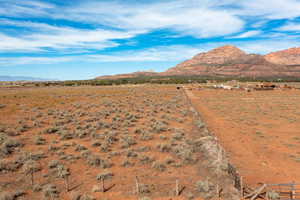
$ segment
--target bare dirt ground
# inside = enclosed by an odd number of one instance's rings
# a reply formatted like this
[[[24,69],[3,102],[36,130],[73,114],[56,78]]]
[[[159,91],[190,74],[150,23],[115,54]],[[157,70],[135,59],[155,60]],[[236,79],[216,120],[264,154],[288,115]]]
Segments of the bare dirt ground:
[[[5,200],[4,195],[20,195],[19,199],[101,199],[111,200],[135,199],[147,196],[153,199],[198,199],[197,181],[206,179],[199,174],[206,171],[201,169],[201,153],[195,151],[192,146],[192,138],[197,135],[192,114],[183,93],[172,86],[137,86],[115,87],[88,87],[13,88],[0,88],[0,193]],[[180,197],[174,197],[176,178],[182,186],[186,186]],[[139,178],[140,194],[135,194],[135,176]],[[109,191],[101,192],[102,183],[101,179],[105,179],[105,188]],[[291,163],[296,162],[291,158]]]
[[[231,161],[238,169],[240,173],[244,178],[245,182],[251,185],[259,183],[283,183],[295,181],[300,181],[300,90],[253,91],[253,92],[206,89],[200,90],[186,90],[189,97],[196,108],[201,114],[208,127],[218,138],[220,142],[229,154]]]

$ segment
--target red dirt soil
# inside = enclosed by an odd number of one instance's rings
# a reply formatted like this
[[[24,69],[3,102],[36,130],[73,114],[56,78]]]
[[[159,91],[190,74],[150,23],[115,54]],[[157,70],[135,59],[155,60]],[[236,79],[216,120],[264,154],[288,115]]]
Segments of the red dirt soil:
[[[238,169],[247,184],[252,186],[258,183],[285,183],[295,181],[300,182],[300,102],[300,90],[294,90],[255,91],[248,93],[244,91],[229,91],[221,90],[206,89],[202,90],[186,90],[188,95],[196,109],[200,112],[209,129],[216,135],[228,153],[231,161]]]
[[[59,199],[70,199],[70,192],[65,192],[63,179],[53,177],[49,171],[48,164],[51,160],[57,160],[63,164],[71,170],[70,183],[71,187],[79,186],[72,190],[82,194],[87,194],[101,199],[118,200],[139,199],[133,192],[135,187],[135,176],[138,176],[142,184],[148,184],[151,188],[151,192],[139,196],[149,196],[153,199],[163,200],[170,199],[185,199],[188,194],[194,190],[196,182],[202,179],[199,173],[199,164],[185,164],[171,152],[162,152],[157,149],[157,144],[172,144],[185,142],[172,139],[174,128],[184,130],[185,137],[189,138],[193,132],[193,117],[185,112],[189,113],[189,106],[181,92],[177,90],[175,86],[142,86],[130,87],[125,87],[71,87],[0,89],[0,104],[7,105],[0,110],[0,125],[7,126],[15,131],[24,124],[30,125],[30,129],[13,138],[22,142],[25,145],[0,161],[11,161],[24,152],[35,153],[42,151],[47,157],[38,161],[43,169],[35,174],[35,183],[42,186],[48,183],[55,184],[61,193]],[[43,192],[32,192],[29,176],[24,176],[21,168],[13,172],[0,172],[0,191],[11,191],[22,190],[27,192],[26,199],[39,199],[43,198]],[[45,130],[66,119],[71,119],[62,126],[70,133],[75,132],[78,126],[84,127],[89,124],[91,128],[79,129],[87,131],[89,135],[83,138],[76,136],[72,139],[64,140],[57,134],[44,134]],[[113,164],[111,168],[105,169],[87,164],[87,160],[75,149],[78,144],[84,146],[93,154]],[[92,146],[93,142],[98,141],[105,144],[105,138],[96,139],[92,137],[92,133],[104,136],[115,131],[119,140],[111,145],[111,152],[102,152],[99,147]],[[116,184],[108,193],[92,192],[92,187],[101,184],[95,179],[98,174],[106,171],[112,172],[114,177],[106,182],[107,186]],[[165,164],[166,168],[163,172],[153,168],[151,163],[143,164],[138,160],[143,154],[154,158],[156,162],[165,163],[167,158],[173,159],[179,166]],[[168,130],[163,132],[157,133],[150,128],[153,121],[166,122]],[[175,179],[180,179],[180,184],[186,186],[180,198],[174,198]],[[122,137],[130,136],[138,143],[127,148],[121,148]],[[147,140],[141,140],[141,134],[135,134],[135,129],[148,132],[154,138]],[[132,126],[125,126],[123,122],[130,122],[125,117],[131,114],[142,117],[131,123]],[[46,140],[46,145],[36,145],[34,141],[38,135]],[[108,128],[94,129],[99,122],[113,124]],[[127,167],[121,166],[124,159],[136,165]],[[137,153],[137,157],[129,157],[126,153],[129,149]],[[74,160],[66,160],[61,156],[80,156]],[[144,147],[150,147],[150,151],[140,152],[135,150]],[[59,151],[50,151],[49,146],[59,147]],[[112,151],[121,155],[111,155]],[[35,121],[40,125],[34,125]],[[116,130],[111,127],[117,126]],[[109,116],[104,115],[109,112]]]

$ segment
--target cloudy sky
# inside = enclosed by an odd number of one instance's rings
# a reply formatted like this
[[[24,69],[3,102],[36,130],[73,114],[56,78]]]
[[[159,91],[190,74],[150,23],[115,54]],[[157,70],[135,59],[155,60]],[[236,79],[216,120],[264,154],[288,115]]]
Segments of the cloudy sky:
[[[72,0],[68,1],[54,0],[0,0],[0,75],[23,76],[31,76],[44,78],[69,79],[88,79],[101,75],[132,72],[133,71],[152,69],[156,71],[162,71],[200,52],[226,44],[232,44],[250,53],[265,53],[292,47],[300,47],[300,0],[150,0]]]

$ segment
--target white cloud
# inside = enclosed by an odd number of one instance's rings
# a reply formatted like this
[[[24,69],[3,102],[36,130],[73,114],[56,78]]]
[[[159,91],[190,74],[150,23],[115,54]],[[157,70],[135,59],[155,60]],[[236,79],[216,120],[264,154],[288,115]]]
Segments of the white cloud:
[[[262,31],[256,30],[252,30],[254,31],[248,31],[235,36],[229,37],[230,38],[237,38],[235,39],[242,38],[248,38],[260,35],[261,33],[262,35]]]
[[[143,30],[152,31],[158,29],[170,29],[178,33],[185,35],[192,35],[196,37],[202,38],[227,35],[241,30],[245,23],[238,17],[222,9],[215,8],[214,5],[219,5],[218,1],[213,1],[216,3],[212,3],[209,1],[176,1],[159,2],[144,4],[139,3],[133,4],[127,4],[120,1],[119,3],[113,2],[109,3],[105,2],[96,2],[94,1],[77,6],[66,10],[66,14],[62,14],[55,17],[57,17],[102,24],[127,30]]]
[[[285,25],[277,29],[277,30],[282,31],[296,31],[296,32],[300,31],[300,24],[294,23],[289,23]]]
[[[244,31],[249,18],[254,27],[261,27],[271,19],[294,18],[300,15],[300,0],[274,0],[270,1],[262,0],[243,1],[237,0],[185,0],[152,1],[144,3],[140,1],[101,1],[91,0],[65,5],[56,5],[39,1],[0,0],[0,15],[9,17],[30,18],[36,18],[66,19],[75,22],[81,22],[92,25],[93,29],[83,29],[26,21],[20,21],[4,19],[0,19],[0,24],[27,28],[20,35],[9,35],[0,30],[0,52],[15,51],[46,51],[45,48],[50,49],[58,54],[62,52],[87,52],[91,49],[103,49],[109,47],[116,47],[122,45],[114,39],[127,39],[156,30],[167,29],[171,37],[175,35],[191,35],[198,38],[207,38],[221,36],[229,38],[247,38],[259,35],[267,38],[268,32],[263,33],[259,30],[247,31],[232,37],[227,37]],[[178,52],[184,55],[188,54],[195,46],[190,48],[183,46],[178,46],[189,52],[163,48],[154,47],[146,50],[122,52],[112,55],[103,54],[96,57],[106,61],[121,60],[163,60],[168,57],[174,59],[179,56]],[[248,42],[247,48],[259,52],[268,47],[258,46],[263,43],[260,40],[256,46],[256,42]],[[300,27],[296,24],[288,24],[277,30],[284,31],[299,31]],[[208,46],[217,46],[224,43],[220,42],[212,44],[203,44],[200,49],[204,49]],[[285,44],[290,44],[289,41],[298,41],[294,38],[288,38]],[[268,46],[277,48],[277,46],[268,44]]]
[[[68,62],[73,60],[75,58],[69,57],[0,57],[0,65],[3,66],[13,66],[17,65],[34,64],[46,64],[63,63]]]
[[[295,18],[299,16],[300,16],[300,2],[297,0],[274,0],[270,1],[266,0],[252,0],[248,1],[236,1],[237,4],[241,6],[241,9],[237,10],[238,13],[242,15],[255,16],[259,16],[266,19],[274,19]]]
[[[49,11],[56,7],[52,4],[39,1],[29,0],[24,1],[12,0],[8,1],[4,0],[0,0],[1,7],[0,8],[0,15],[10,17],[17,17],[22,16],[20,17],[29,16],[45,16],[50,15]]]
[[[26,33],[22,35],[12,36],[0,33],[0,51],[44,51],[43,47],[44,48],[49,48],[57,50],[64,50],[71,49],[75,50],[82,49],[103,49],[109,47],[114,47],[120,45],[112,40],[117,39],[125,39],[133,37],[143,32],[133,31],[117,31],[101,29],[96,29],[92,30],[88,29],[77,29],[69,27],[65,27],[53,26],[48,24],[40,23],[36,23],[28,21],[20,21],[4,20],[0,20],[0,25],[9,25],[23,27],[27,27],[31,28],[30,33]]]
[[[172,46],[160,46],[142,50],[134,51],[126,51],[120,52],[113,54],[95,54],[87,56],[88,61],[99,62],[120,62],[143,61],[171,61],[171,62],[184,60],[204,50],[198,47],[193,47],[181,45],[174,45]]]

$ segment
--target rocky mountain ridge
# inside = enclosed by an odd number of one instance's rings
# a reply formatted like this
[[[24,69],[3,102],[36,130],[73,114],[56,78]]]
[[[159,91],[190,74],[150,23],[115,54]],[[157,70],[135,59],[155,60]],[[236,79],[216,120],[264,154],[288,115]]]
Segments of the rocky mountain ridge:
[[[138,72],[114,76],[110,76],[111,79],[122,78],[129,78],[141,76],[161,76],[188,75],[211,76],[224,77],[228,76],[233,77],[284,77],[300,77],[300,48],[292,48],[267,54],[268,55],[248,54],[235,46],[227,45],[206,52],[197,54],[192,58],[180,63],[164,72],[158,73],[146,73]]]

